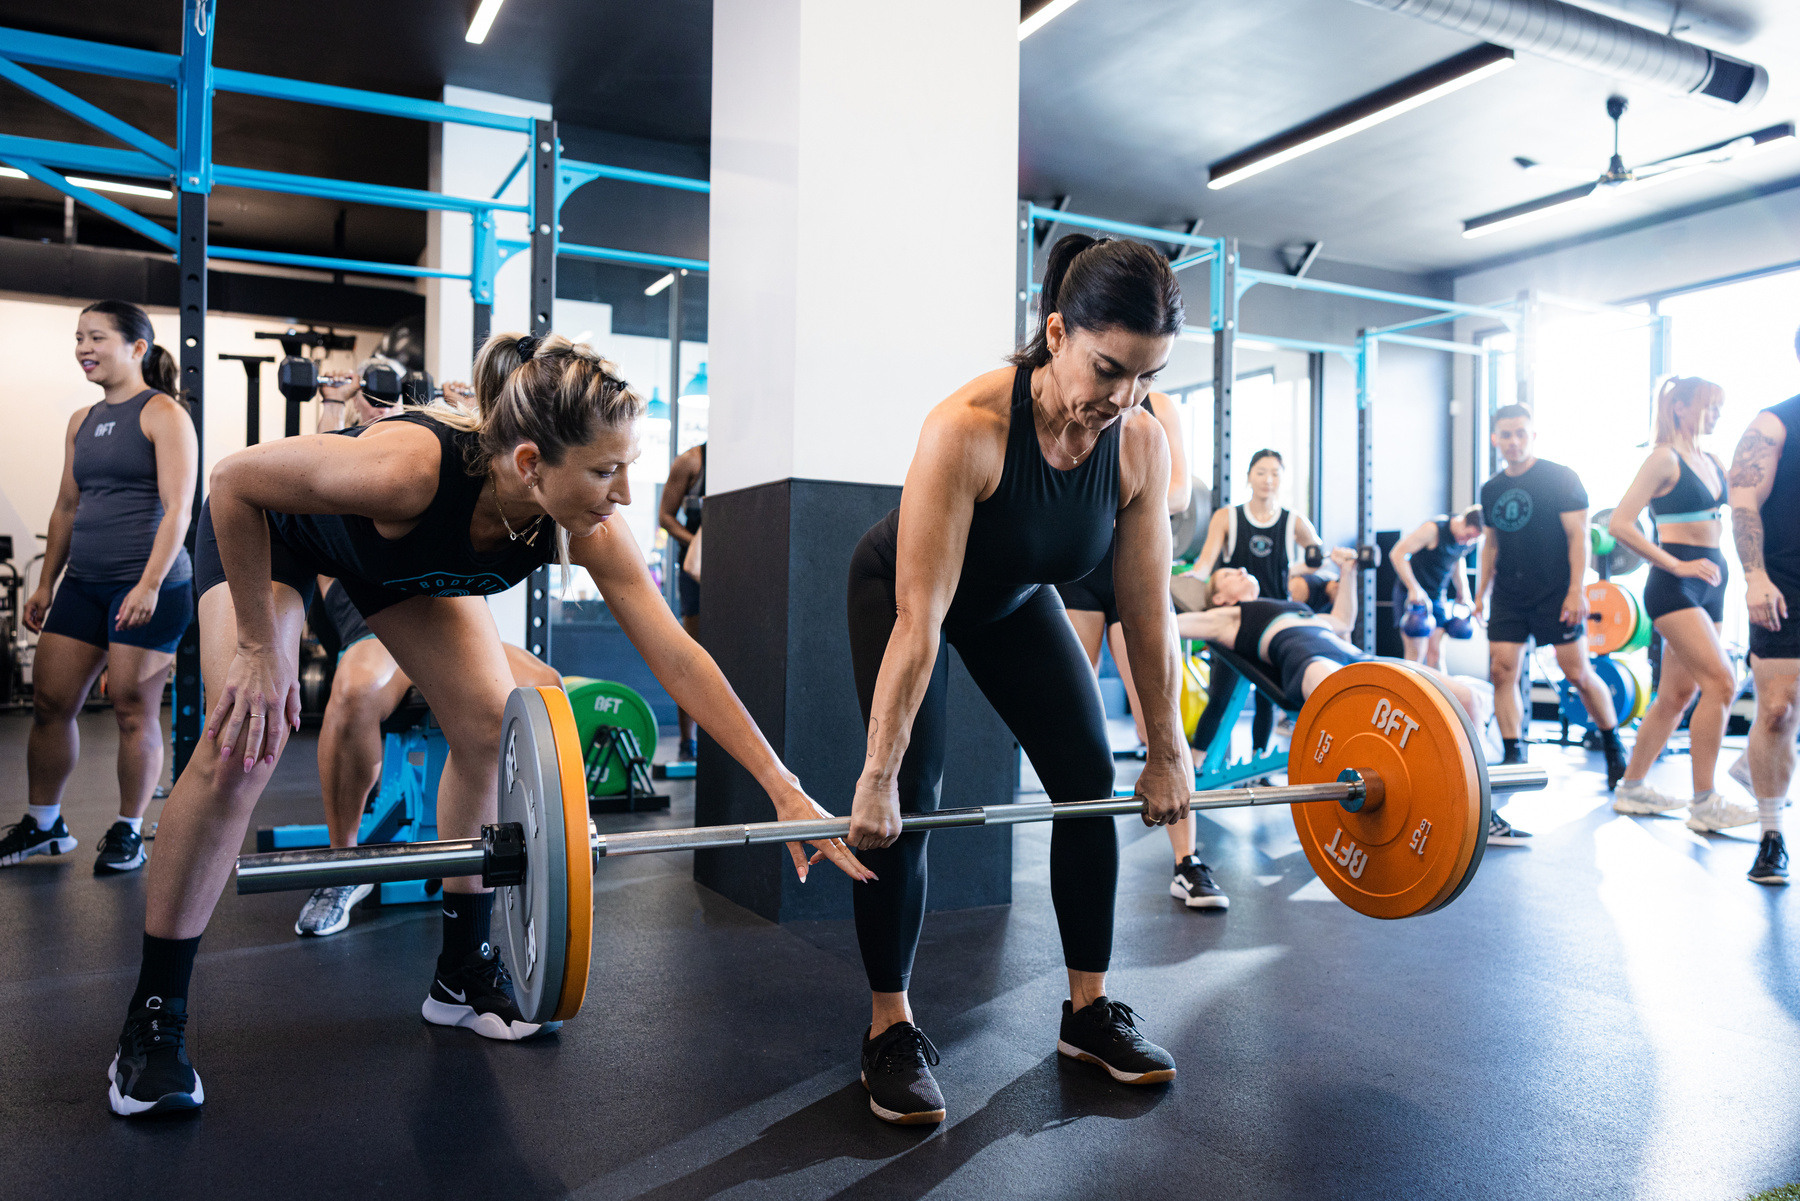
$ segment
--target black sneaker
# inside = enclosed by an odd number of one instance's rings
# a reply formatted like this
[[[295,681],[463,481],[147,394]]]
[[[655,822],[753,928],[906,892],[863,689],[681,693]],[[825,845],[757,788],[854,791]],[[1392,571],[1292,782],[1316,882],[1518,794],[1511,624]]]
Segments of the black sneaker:
[[[896,1124],[935,1124],[943,1121],[946,1113],[943,1097],[929,1068],[941,1062],[938,1051],[926,1036],[910,1022],[898,1022],[876,1037],[862,1041],[861,1078],[869,1094],[871,1111],[882,1120]]]
[[[1763,834],[1757,856],[1748,874],[1748,879],[1757,883],[1770,886],[1784,886],[1788,884],[1788,858],[1782,832],[1770,831]]]
[[[165,1000],[154,996],[147,999],[145,1006],[131,1013],[126,1019],[109,1072],[109,1103],[113,1113],[128,1117],[196,1110],[205,1102],[204,1088],[185,1051],[186,999]]]
[[[1228,909],[1230,899],[1217,884],[1210,868],[1195,856],[1190,856],[1177,863],[1170,889],[1171,896],[1181,900],[1190,908]]]
[[[488,1039],[517,1041],[559,1028],[561,1023],[534,1024],[525,1021],[513,998],[509,971],[490,945],[486,943],[453,970],[446,972],[440,962],[422,1009],[422,1017],[431,1024],[467,1028]]]
[[[1628,772],[1628,763],[1623,749],[1616,739],[1602,745],[1606,768],[1607,787],[1609,791],[1613,791]]]
[[[678,760],[683,761],[689,761],[696,760],[698,751],[697,738],[680,740],[678,744]]]
[[[1518,846],[1527,845],[1532,835],[1528,832],[1514,828],[1496,812],[1491,812],[1486,845]]]
[[[1176,1074],[1175,1062],[1168,1052],[1145,1039],[1135,1028],[1134,1013],[1129,1006],[1102,996],[1078,1012],[1074,1010],[1071,1001],[1065,1000],[1057,1049],[1063,1056],[1100,1065],[1117,1081],[1134,1084],[1148,1084],[1172,1081]]]
[[[142,867],[147,860],[142,836],[125,821],[116,821],[107,831],[100,843],[94,869],[96,875],[128,872]]]
[[[21,821],[5,827],[5,835],[0,837],[0,867],[14,866],[35,855],[59,855],[71,852],[79,844],[70,834],[61,814],[48,830],[41,829],[34,818],[27,814]]]

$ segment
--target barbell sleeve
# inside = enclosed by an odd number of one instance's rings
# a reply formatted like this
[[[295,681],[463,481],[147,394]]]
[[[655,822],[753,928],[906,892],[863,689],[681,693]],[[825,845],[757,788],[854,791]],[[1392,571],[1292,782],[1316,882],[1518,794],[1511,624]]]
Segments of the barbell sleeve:
[[[336,885],[483,875],[489,857],[488,840],[479,838],[321,850],[294,850],[239,856],[237,868],[239,894],[311,889]],[[849,835],[848,817],[640,831],[590,835],[593,858],[790,842],[841,839]],[[1137,796],[1059,803],[1043,801],[947,810],[903,816],[902,832],[1024,823],[1078,817],[1139,815],[1144,805]],[[1379,778],[1350,771],[1344,780],[1306,785],[1254,786],[1193,792],[1189,808],[1207,810],[1269,805],[1336,802],[1351,810],[1379,803]],[[1547,771],[1527,765],[1502,765],[1488,768],[1489,790],[1496,795],[1547,787]]]

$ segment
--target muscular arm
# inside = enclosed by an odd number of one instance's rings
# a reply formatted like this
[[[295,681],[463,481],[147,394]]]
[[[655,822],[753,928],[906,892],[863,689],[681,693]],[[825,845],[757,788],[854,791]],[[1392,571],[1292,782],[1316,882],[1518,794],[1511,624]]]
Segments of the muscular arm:
[[[1167,490],[1168,513],[1171,517],[1186,511],[1193,498],[1193,482],[1187,462],[1180,423],[1179,411],[1176,402],[1166,394],[1152,392],[1147,395],[1146,404],[1164,431],[1169,454],[1169,476]]]
[[[691,449],[678,457],[671,466],[663,491],[659,507],[659,526],[683,546],[691,543],[694,535],[679,521],[679,511],[686,494],[698,475],[699,467],[698,450]]]
[[[1169,492],[1169,462],[1162,425],[1140,419],[1126,421],[1121,451],[1123,476],[1136,478],[1137,486],[1116,518],[1114,583],[1129,663],[1143,717],[1150,758],[1190,771],[1179,713],[1180,655],[1170,616],[1169,567],[1172,557],[1171,533],[1164,502]]]
[[[1239,628],[1240,612],[1236,605],[1228,605],[1205,610],[1177,614],[1177,630],[1182,638],[1216,642],[1228,646],[1234,643]]]
[[[1331,610],[1321,616],[1340,637],[1349,638],[1355,629],[1362,585],[1355,553],[1346,548],[1335,548],[1331,554],[1331,559],[1338,566],[1339,584]]]
[[[1396,544],[1389,555],[1396,575],[1409,594],[1424,591],[1418,583],[1410,565],[1410,556],[1419,551],[1436,546],[1437,526],[1435,521],[1427,521],[1409,533]]]
[[[957,589],[975,502],[997,478],[1003,465],[1002,419],[974,407],[959,395],[939,405],[927,418],[905,482],[900,508],[896,576],[896,621],[883,657],[872,703],[863,776],[864,785],[885,790],[895,785],[917,711],[923,700],[938,653],[941,624]]]
[[[1564,511],[1559,515],[1567,539],[1570,580],[1569,592],[1561,611],[1561,618],[1566,625],[1585,627],[1589,612],[1584,579],[1589,556],[1588,511],[1585,507],[1577,510]]]
[[[1486,604],[1495,576],[1498,550],[1494,526],[1484,526],[1479,558],[1478,581],[1473,602],[1478,614]]]
[[[1681,562],[1643,534],[1637,520],[1652,498],[1668,493],[1679,477],[1679,464],[1674,450],[1666,445],[1656,447],[1646,459],[1609,518],[1607,530],[1612,537],[1652,564],[1670,572],[1679,572]]]
[[[154,448],[158,491],[164,512],[139,583],[159,590],[184,543],[193,512],[193,500],[199,468],[198,443],[193,423],[186,409],[170,398],[159,396],[147,403],[140,416],[140,426]]]
[[[1734,540],[1745,575],[1747,605],[1752,622],[1776,631],[1787,614],[1785,597],[1769,578],[1764,557],[1764,529],[1760,509],[1770,496],[1777,466],[1784,449],[1786,429],[1779,420],[1766,412],[1758,414],[1739,441],[1728,477],[1728,492]]]
[[[80,493],[73,474],[73,453],[75,436],[89,410],[84,408],[72,415],[65,431],[65,460],[56,498],[49,520],[44,561],[40,575],[40,587],[53,587],[67,563],[73,523],[79,505]]]

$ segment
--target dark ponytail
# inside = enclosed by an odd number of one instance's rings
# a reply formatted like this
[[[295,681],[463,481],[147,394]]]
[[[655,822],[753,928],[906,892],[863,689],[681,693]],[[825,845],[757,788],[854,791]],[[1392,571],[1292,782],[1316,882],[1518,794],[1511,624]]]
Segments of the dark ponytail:
[[[155,343],[155,332],[147,313],[139,305],[117,300],[102,300],[83,308],[82,314],[97,313],[108,318],[118,333],[129,342],[144,340],[148,347],[140,366],[147,386],[180,401],[184,399],[179,389],[178,369],[173,354]]]
[[[1181,331],[1185,312],[1179,284],[1165,257],[1141,242],[1070,234],[1056,241],[1046,262],[1039,300],[1039,322],[1033,338],[1008,360],[1017,365],[1035,368],[1049,363],[1051,356],[1047,341],[1047,323],[1051,313],[1061,313],[1065,328],[1098,331],[1115,327],[1146,336],[1173,336]]]

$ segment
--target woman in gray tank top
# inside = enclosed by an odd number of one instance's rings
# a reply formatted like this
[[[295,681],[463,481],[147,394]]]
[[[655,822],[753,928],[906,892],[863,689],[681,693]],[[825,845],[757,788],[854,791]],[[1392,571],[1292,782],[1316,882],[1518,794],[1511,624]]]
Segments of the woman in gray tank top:
[[[87,380],[103,388],[103,399],[74,413],[66,429],[64,470],[49,525],[43,572],[22,613],[26,627],[40,635],[33,664],[34,723],[28,743],[28,813],[0,839],[0,867],[17,865],[33,855],[70,853],[78,844],[61,815],[61,798],[80,751],[75,719],[103,666],[119,730],[118,772],[121,788],[118,816],[100,839],[96,875],[135,870],[146,861],[140,825],[163,768],[162,694],[179,641],[193,616],[192,571],[185,545],[198,471],[198,447],[192,420],[177,396],[176,366],[170,352],[154,344],[154,331],[143,309],[125,302],[101,301],[83,310],[76,325],[76,359]]]

